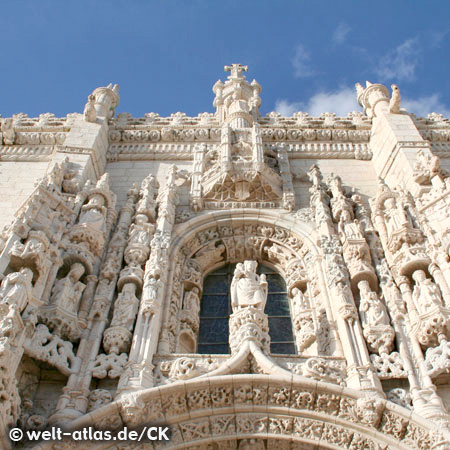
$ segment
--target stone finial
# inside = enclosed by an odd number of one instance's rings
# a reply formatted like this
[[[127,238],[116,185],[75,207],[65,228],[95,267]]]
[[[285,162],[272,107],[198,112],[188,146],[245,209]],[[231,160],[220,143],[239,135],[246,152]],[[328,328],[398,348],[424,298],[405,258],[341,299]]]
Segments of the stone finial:
[[[366,89],[360,83],[356,83],[357,98],[358,102],[363,108],[369,118],[375,117],[382,112],[388,112],[388,108],[389,98],[390,98],[388,89],[383,84],[373,84],[366,80]]]
[[[248,71],[248,67],[241,64],[233,64],[229,66],[225,66],[225,71],[231,72],[224,84],[220,79],[214,84],[213,91],[216,95],[213,104],[217,109],[217,113],[220,123],[227,123],[233,128],[247,128],[252,126],[259,118],[259,108],[261,101],[259,95],[261,91],[261,87],[255,79],[250,84],[242,74],[243,71]]]
[[[247,72],[248,71],[248,67],[246,64],[245,66],[241,64],[232,64],[228,66],[224,66],[224,70],[227,72],[231,72],[227,79],[244,79],[243,75],[242,74],[243,71]]]
[[[94,90],[92,94],[94,97],[94,104],[96,112],[98,117],[106,118],[108,120],[112,118],[115,113],[115,109],[118,105],[120,101],[119,90],[119,84],[112,85],[111,83],[106,87],[100,87]]]

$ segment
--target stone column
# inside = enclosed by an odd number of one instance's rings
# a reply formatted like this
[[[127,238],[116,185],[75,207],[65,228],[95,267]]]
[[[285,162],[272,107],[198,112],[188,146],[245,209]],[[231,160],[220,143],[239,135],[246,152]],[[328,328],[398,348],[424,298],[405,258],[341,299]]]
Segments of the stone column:
[[[179,178],[176,166],[171,166],[168,175],[165,186],[160,190],[157,201],[158,205],[158,216],[155,229],[155,233],[151,243],[151,249],[150,258],[145,265],[144,284],[140,308],[134,332],[128,365],[119,382],[118,395],[122,395],[127,392],[148,388],[153,385],[153,369],[152,360],[157,347],[163,317],[167,317],[163,313],[163,299],[165,298],[169,267],[168,254],[172,237],[172,231],[175,221],[175,208],[178,201],[177,187],[176,183]],[[166,310],[166,315],[170,313]]]

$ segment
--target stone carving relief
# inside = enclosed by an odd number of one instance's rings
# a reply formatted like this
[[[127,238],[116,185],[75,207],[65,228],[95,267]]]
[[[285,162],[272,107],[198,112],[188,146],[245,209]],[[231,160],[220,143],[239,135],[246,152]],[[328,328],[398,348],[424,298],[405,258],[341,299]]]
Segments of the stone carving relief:
[[[73,350],[73,344],[69,341],[62,340],[59,336],[52,334],[44,324],[38,324],[33,335],[25,344],[25,353],[30,356],[36,359],[53,365],[65,375],[70,375],[77,360]]]
[[[345,118],[327,112],[316,118],[300,112],[286,118],[275,112],[260,117],[260,85],[245,80],[246,65],[228,65],[229,78],[214,87],[216,113],[190,117],[180,112],[164,118],[152,112],[140,119],[124,113],[112,118],[119,99],[117,85],[94,90],[83,112],[60,120],[48,113],[32,119],[22,114],[1,121],[1,160],[50,161],[44,176],[1,235],[0,338],[0,423],[41,431],[49,424],[67,424],[89,412],[96,428],[134,426],[153,420],[170,420],[174,429],[173,445],[195,448],[304,448],[306,440],[338,448],[383,450],[389,446],[442,450],[447,447],[445,407],[435,385],[449,378],[450,286],[448,207],[450,181],[442,158],[448,149],[449,121],[439,115],[419,119],[401,109],[399,88],[393,84],[392,98],[382,84],[357,85],[358,98],[367,113],[351,113]],[[381,154],[371,129],[383,114],[386,120],[412,122],[427,142],[404,140],[399,145],[417,153],[403,186],[389,187],[381,178],[369,212],[365,204],[368,189],[349,189],[338,176],[322,177],[322,159],[370,159]],[[237,263],[230,294],[233,311],[229,321],[231,355],[195,355],[204,277],[209,271],[228,263]],[[298,355],[266,357],[270,349],[269,324],[263,309],[268,295],[266,276],[257,274],[257,263],[275,268],[286,282]],[[131,189],[116,221],[115,200],[104,165],[111,161],[158,160],[158,177],[167,169],[166,181],[160,186],[152,173]],[[46,383],[34,374],[32,381],[20,380],[20,390],[14,376],[26,372],[26,362],[35,370],[59,371],[61,395],[54,410],[44,415],[37,405],[41,391],[23,385]],[[294,212],[296,195],[303,203],[304,186],[294,191],[290,167],[305,167],[309,158],[319,162],[309,170],[310,206]],[[95,148],[63,145],[67,133],[73,124],[97,134]],[[165,166],[170,159],[182,160],[189,172]],[[246,208],[241,214],[207,213],[210,209],[231,210]],[[430,431],[433,425],[416,419],[416,414],[439,424],[440,431]],[[383,399],[385,393],[388,400],[415,411],[407,414]],[[72,163],[61,153],[77,153]],[[94,173],[99,182],[83,182]],[[417,189],[413,196],[408,191],[410,181]],[[294,229],[310,234],[302,240]],[[269,208],[279,208],[279,218]]]
[[[371,290],[367,280],[363,280],[358,283],[358,287],[360,291],[360,303],[359,308],[363,330],[363,333],[369,348],[372,352],[380,354],[388,354],[393,350],[394,344],[395,333],[393,329],[390,325],[390,321],[385,307],[375,292]]]
[[[85,106],[83,114],[84,115],[84,119],[88,122],[95,123],[97,114],[95,107],[95,96],[91,94],[88,98],[88,101]]]
[[[445,340],[441,340],[440,345],[434,348],[430,348],[426,351],[426,355],[424,363],[424,367],[429,376],[434,377],[438,376],[443,373],[450,373],[450,346],[449,342]]]
[[[412,318],[413,330],[421,344],[426,347],[435,346],[441,341],[447,339],[450,325],[449,318],[449,311],[444,307],[440,291],[436,284],[428,278],[423,270],[417,270],[413,273],[412,277],[415,282],[412,298],[417,316]]]
[[[247,206],[258,207],[271,204],[292,210],[295,202],[289,165],[285,149],[264,149],[261,130],[257,121],[259,115],[258,108],[260,101],[258,94],[261,89],[255,79],[250,85],[242,74],[245,66],[233,65],[225,67],[232,72],[224,84],[218,80],[213,89],[216,95],[214,102],[221,125],[220,136],[220,146],[216,149],[209,149],[204,145],[195,147],[193,172],[191,188],[191,206],[196,211],[206,207],[213,207]]]
[[[230,317],[230,346],[232,353],[236,352],[245,340],[252,340],[267,352],[269,347],[270,341],[268,334],[268,319],[264,311],[267,298],[268,288],[266,278],[264,274],[260,275],[256,275],[257,261],[246,261],[243,263],[237,263],[231,286],[231,304],[233,309],[233,313]]]
[[[297,350],[301,353],[307,349],[316,339],[316,329],[313,310],[311,307],[307,294],[305,294],[298,288],[293,288],[292,291],[292,300],[291,298],[294,331],[296,340]]]

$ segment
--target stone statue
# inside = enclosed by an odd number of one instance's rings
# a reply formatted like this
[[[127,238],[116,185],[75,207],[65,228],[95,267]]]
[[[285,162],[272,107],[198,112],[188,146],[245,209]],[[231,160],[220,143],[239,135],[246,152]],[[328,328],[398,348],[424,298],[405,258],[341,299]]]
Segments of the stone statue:
[[[183,308],[183,309],[188,310],[194,314],[194,315],[198,315],[200,310],[200,305],[199,290],[197,287],[193,287],[192,290],[186,292],[184,297]]]
[[[443,305],[442,299],[439,287],[427,277],[423,270],[416,270],[412,276],[415,282],[415,286],[413,292],[413,300],[417,309],[420,314],[424,314],[437,307],[442,307]]]
[[[133,283],[126,283],[123,287],[121,292],[118,296],[115,305],[113,319],[110,326],[122,326],[131,331],[133,327],[135,317],[138,309],[139,301],[136,295],[136,285]]]
[[[389,107],[389,112],[395,114],[401,113],[400,112],[401,100],[400,91],[397,85],[393,84],[391,86],[392,92],[392,96],[390,100]]]
[[[150,246],[151,234],[154,228],[154,225],[148,223],[147,215],[139,214],[135,218],[135,222],[130,227],[129,237],[128,239],[130,244],[141,244],[145,246]]]
[[[292,300],[294,316],[298,315],[300,313],[310,308],[308,301],[301,290],[297,288],[293,288],[295,289],[292,289]]]
[[[393,232],[397,231],[406,225],[410,225],[410,221],[403,207],[397,205],[396,199],[390,196],[385,202],[385,209],[386,225],[389,237]]]
[[[155,314],[160,307],[158,300],[158,292],[163,284],[161,280],[154,277],[149,277],[144,285],[142,300],[141,312],[144,314]]]
[[[78,307],[85,284],[79,281],[85,271],[84,266],[80,263],[74,263],[65,277],[57,281],[55,284],[52,294],[51,302],[55,304],[69,312],[76,314],[78,313]]]
[[[238,263],[236,267],[231,285],[231,298],[233,311],[248,307],[252,307],[264,311],[268,292],[268,287],[265,275],[256,275],[257,261],[246,261],[243,263]]]
[[[103,232],[105,225],[106,207],[104,206],[105,200],[103,196],[99,194],[93,194],[90,198],[87,204],[82,207],[82,211],[79,220],[79,224],[83,224],[90,228]]]
[[[27,268],[23,268],[18,272],[14,272],[7,275],[3,281],[0,290],[0,303],[6,304],[13,307],[20,312],[22,312],[30,301],[32,296],[32,283],[33,273],[31,269]]]
[[[358,283],[358,285],[361,295],[359,308],[363,327],[370,326],[387,325],[391,324],[385,307],[378,298],[377,294],[371,290],[367,280],[363,280]]]
[[[88,101],[85,106],[84,111],[84,119],[88,122],[95,123],[97,114],[95,107],[95,96],[91,94],[88,98]]]
[[[342,239],[343,238],[354,240],[363,240],[364,238],[359,221],[355,220],[352,220],[351,214],[348,210],[344,209],[341,214],[338,229]]]

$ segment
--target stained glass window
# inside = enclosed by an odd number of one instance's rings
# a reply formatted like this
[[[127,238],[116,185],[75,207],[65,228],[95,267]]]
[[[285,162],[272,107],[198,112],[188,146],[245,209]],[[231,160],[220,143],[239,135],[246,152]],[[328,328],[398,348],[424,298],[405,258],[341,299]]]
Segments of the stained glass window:
[[[229,327],[229,317],[232,313],[230,298],[230,287],[236,264],[228,264],[209,274],[204,281],[200,315],[200,326],[198,340],[198,353],[205,354],[225,354],[230,352],[228,343]],[[284,280],[277,272],[270,268],[260,264],[257,272],[266,274],[268,285],[268,296],[265,311],[269,318],[269,332],[271,339],[271,352],[281,354],[296,354],[292,328],[292,323],[289,304]]]

